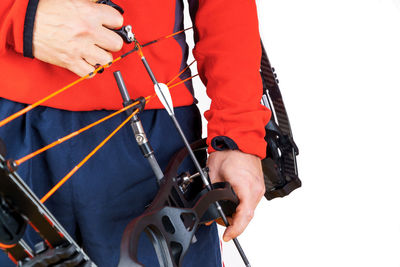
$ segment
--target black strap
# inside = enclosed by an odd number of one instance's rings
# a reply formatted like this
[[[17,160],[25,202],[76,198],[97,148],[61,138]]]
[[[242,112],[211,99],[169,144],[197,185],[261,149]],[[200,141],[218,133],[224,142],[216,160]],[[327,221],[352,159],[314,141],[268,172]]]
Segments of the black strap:
[[[279,83],[274,68],[272,68],[262,42],[262,55],[260,71],[263,83],[263,104],[271,110],[272,114],[271,119],[265,128],[266,132],[265,140],[268,142],[267,151],[267,157],[262,161],[266,190],[265,197],[269,200],[278,197],[283,197],[291,193],[292,191],[301,186],[301,182],[298,176],[296,157],[299,154],[298,149],[294,141],[287,113],[278,83]]]

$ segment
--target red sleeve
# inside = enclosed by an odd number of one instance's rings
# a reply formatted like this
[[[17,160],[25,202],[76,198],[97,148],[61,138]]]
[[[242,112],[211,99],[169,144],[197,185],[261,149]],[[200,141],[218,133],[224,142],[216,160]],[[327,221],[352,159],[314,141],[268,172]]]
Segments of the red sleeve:
[[[261,59],[261,48],[256,5],[254,0],[237,0],[233,1],[211,0],[198,0],[192,7],[191,13],[194,17],[196,45],[194,51],[194,55],[197,60],[199,74],[207,89],[207,93],[212,101],[210,109],[205,113],[205,117],[208,121],[208,138],[207,142],[211,152],[216,150],[210,146],[212,139],[218,136],[226,136],[233,140],[241,151],[259,156],[264,159],[266,152],[265,127],[270,117],[270,113],[260,102],[262,95],[262,83],[259,71]]]
[[[0,53],[4,53],[10,48],[17,52],[22,54],[28,50],[28,56],[32,56],[29,54],[32,48],[27,46],[32,45],[32,37],[34,18],[36,11],[38,0],[0,0]],[[25,44],[23,43],[25,38]]]

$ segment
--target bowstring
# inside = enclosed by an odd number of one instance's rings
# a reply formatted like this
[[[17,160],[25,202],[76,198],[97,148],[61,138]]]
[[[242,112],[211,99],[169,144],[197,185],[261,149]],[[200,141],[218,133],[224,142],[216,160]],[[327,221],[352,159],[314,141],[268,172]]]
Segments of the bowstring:
[[[199,76],[199,74],[195,74],[195,75],[189,77],[174,84],[170,86],[167,87],[170,89],[171,89],[177,86],[190,80],[198,76]]]
[[[197,61],[195,60],[194,60],[181,71],[168,82],[166,84],[169,88],[173,88],[168,86],[170,85],[170,84],[178,78]]]

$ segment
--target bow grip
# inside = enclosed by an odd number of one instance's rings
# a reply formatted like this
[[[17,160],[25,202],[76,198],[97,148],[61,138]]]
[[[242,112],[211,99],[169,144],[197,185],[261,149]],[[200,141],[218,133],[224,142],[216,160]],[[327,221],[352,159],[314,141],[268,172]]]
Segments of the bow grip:
[[[122,38],[125,43],[129,44],[133,42],[134,40],[134,35],[132,31],[132,27],[129,25],[128,25],[121,27],[122,28],[116,30],[114,29],[109,29],[116,33]],[[99,4],[104,4],[114,8],[122,14],[124,14],[124,10],[118,5],[114,3],[110,0],[99,0],[95,2]]]

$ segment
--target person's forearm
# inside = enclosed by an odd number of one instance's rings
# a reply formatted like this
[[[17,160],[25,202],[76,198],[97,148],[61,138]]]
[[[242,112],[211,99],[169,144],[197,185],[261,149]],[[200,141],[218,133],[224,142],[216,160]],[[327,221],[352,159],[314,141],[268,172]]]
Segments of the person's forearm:
[[[208,146],[212,145],[212,140],[219,136],[225,136],[233,140],[241,151],[259,156],[260,158],[265,157],[266,145],[264,138],[265,132],[264,128],[271,114],[260,103],[262,95],[262,83],[259,71],[261,59],[261,49],[256,6],[253,0],[232,1],[228,3],[221,1],[190,0],[196,33],[194,55],[197,60],[198,68],[200,76],[207,88],[207,93],[212,101],[210,109],[204,114],[208,122]],[[209,151],[215,151],[215,147],[211,147]]]

